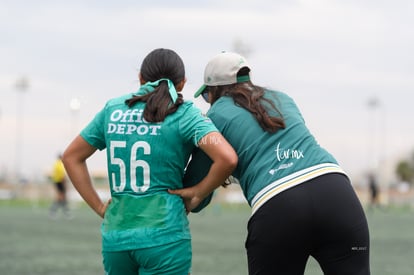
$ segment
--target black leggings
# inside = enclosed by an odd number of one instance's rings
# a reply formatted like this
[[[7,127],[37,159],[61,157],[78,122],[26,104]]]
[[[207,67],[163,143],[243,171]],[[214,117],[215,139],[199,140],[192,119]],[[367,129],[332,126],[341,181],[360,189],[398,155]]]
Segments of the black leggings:
[[[318,262],[325,275],[365,275],[370,274],[369,259],[369,233],[367,221],[362,207],[347,177],[341,174],[326,174],[287,190],[277,195],[261,206],[249,220],[246,244],[249,271],[249,275],[295,275],[304,274],[305,267],[309,256],[313,256]]]

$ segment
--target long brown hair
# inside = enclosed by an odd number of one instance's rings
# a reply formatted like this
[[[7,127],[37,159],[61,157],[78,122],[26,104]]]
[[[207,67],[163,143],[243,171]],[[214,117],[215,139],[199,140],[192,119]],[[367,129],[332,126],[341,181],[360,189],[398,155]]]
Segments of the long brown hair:
[[[212,86],[208,87],[211,98],[210,97],[212,106],[221,96],[229,96],[233,98],[235,104],[249,111],[255,118],[263,130],[273,133],[279,130],[285,128],[285,122],[281,113],[270,99],[264,97],[265,89],[259,86],[253,85],[252,81],[243,82],[234,84],[218,86]],[[239,70],[238,76],[248,75],[250,69],[246,67]],[[277,112],[277,116],[273,116],[269,115],[269,111]]]
[[[184,64],[179,55],[172,50],[160,48],[154,50],[147,55],[143,61],[140,70],[141,77],[146,81],[153,82],[163,78],[169,78],[175,86],[185,78],[185,71]],[[175,112],[184,101],[181,93],[178,93],[177,101],[172,104],[167,81],[161,81],[153,92],[140,96],[135,95],[131,98],[126,100],[125,103],[130,107],[134,106],[137,102],[146,102],[146,105],[143,114],[146,121],[151,122],[160,122],[164,121],[165,117],[170,114]]]

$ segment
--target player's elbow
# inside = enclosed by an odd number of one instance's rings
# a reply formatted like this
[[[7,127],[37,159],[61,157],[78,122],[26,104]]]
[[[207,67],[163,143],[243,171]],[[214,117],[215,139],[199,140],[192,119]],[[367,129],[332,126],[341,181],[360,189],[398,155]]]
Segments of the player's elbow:
[[[70,150],[70,148],[66,149],[68,150],[65,150],[62,156],[62,161],[66,169],[68,169],[68,167],[72,167],[72,166],[76,165],[81,162],[78,155],[77,156],[76,151]]]
[[[231,173],[237,166],[238,162],[238,158],[237,154],[233,151],[234,152],[230,152],[225,155],[222,160],[222,164],[227,168],[225,169]]]
[[[73,162],[73,157],[70,153],[70,152],[65,151],[62,156],[62,161],[66,169],[67,169],[67,167],[71,165]]]

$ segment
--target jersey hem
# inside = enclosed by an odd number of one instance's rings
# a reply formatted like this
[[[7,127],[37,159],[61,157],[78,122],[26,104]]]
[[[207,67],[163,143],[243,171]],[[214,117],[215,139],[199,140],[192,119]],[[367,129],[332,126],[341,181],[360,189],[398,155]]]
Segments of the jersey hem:
[[[345,171],[339,166],[333,163],[325,163],[317,165],[296,172],[286,177],[280,179],[270,184],[264,188],[256,194],[252,201],[252,215],[265,203],[276,195],[288,189],[298,185],[312,179],[325,174],[332,173],[340,173],[346,175]]]

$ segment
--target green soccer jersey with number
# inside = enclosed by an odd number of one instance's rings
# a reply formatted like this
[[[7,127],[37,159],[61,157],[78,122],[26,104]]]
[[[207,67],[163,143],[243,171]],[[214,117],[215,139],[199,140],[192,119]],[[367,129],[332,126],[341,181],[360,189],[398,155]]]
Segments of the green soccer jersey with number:
[[[183,202],[179,196],[169,194],[167,190],[183,188],[183,178],[184,170],[192,152],[196,147],[201,138],[210,132],[217,131],[213,123],[206,117],[190,102],[184,102],[175,113],[168,115],[163,122],[151,123],[145,121],[143,114],[145,103],[139,102],[130,108],[125,104],[125,100],[131,98],[132,94],[109,100],[105,106],[81,132],[81,136],[90,144],[100,150],[106,149],[107,155],[107,165],[112,201],[107,210],[101,227],[103,247],[103,251],[118,251],[156,246],[184,239],[190,239],[189,226]]]

